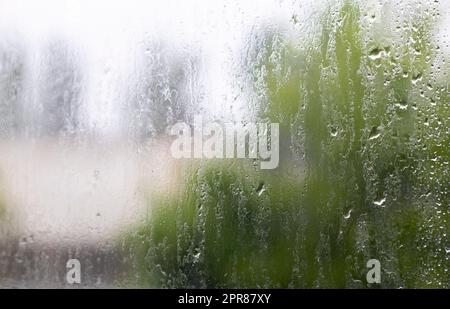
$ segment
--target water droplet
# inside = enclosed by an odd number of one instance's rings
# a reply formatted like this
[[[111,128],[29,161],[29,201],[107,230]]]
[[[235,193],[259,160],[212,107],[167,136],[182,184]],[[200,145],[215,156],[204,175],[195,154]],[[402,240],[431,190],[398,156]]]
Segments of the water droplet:
[[[331,131],[331,135],[332,137],[336,137],[338,134],[338,132],[336,128],[332,128]]]
[[[201,253],[199,252],[195,254],[194,257],[194,262],[198,262],[200,259]]]
[[[396,103],[395,106],[396,107],[401,110],[406,110],[408,106],[406,102],[398,102],[400,103]]]
[[[346,219],[348,219],[352,216],[351,215],[353,209],[351,209],[347,212],[348,213],[344,215],[345,220]]]
[[[376,60],[381,58],[384,52],[383,50],[379,48],[376,48],[372,50],[369,54],[369,59],[372,60]]]
[[[421,82],[422,76],[422,75],[423,74],[419,73],[415,75],[414,75],[412,79],[412,83],[415,84],[417,84],[420,80]]]
[[[372,140],[377,138],[381,136],[382,127],[380,126],[376,127],[374,126],[371,130],[371,131],[369,135],[369,140]]]
[[[386,198],[384,197],[378,200],[375,200],[373,203],[377,206],[384,207],[384,202],[385,204]]]
[[[256,191],[258,195],[259,196],[260,196],[266,191],[265,187],[264,182],[262,182],[258,185],[258,189],[257,187]]]

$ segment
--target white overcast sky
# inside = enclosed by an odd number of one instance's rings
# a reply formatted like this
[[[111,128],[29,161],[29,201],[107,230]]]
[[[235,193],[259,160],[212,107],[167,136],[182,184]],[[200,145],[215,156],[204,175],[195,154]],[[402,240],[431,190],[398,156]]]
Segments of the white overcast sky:
[[[303,13],[303,18],[314,14],[314,10],[330,0],[319,1],[305,0],[167,0],[160,1],[142,0],[0,0],[0,40],[7,38],[14,38],[22,41],[28,49],[38,53],[39,46],[51,38],[63,38],[82,51],[92,76],[87,113],[92,121],[101,128],[114,131],[118,116],[117,105],[113,103],[120,95],[114,90],[129,73],[126,65],[136,52],[136,45],[146,36],[162,38],[171,44],[176,44],[181,48],[197,48],[201,50],[205,69],[204,76],[208,101],[205,105],[205,109],[214,114],[224,114],[223,109],[232,96],[230,86],[232,60],[238,57],[245,34],[255,25],[288,22],[294,13]],[[450,0],[440,0],[442,23],[439,27],[440,35],[444,36],[448,46],[450,27]],[[99,74],[113,70],[114,77],[99,78]],[[411,0],[412,4],[419,0]]]

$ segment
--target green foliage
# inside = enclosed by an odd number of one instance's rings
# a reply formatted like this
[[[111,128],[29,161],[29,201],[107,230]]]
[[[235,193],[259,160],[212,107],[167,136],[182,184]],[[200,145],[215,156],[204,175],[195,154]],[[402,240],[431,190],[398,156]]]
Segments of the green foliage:
[[[256,171],[253,166],[237,160],[232,162],[214,162],[191,168],[186,174],[188,178],[180,193],[157,202],[150,216],[150,222],[132,236],[127,243],[134,245],[139,242],[142,246],[137,250],[140,262],[146,261],[147,269],[142,271],[149,275],[141,278],[141,282],[153,286],[176,287],[212,287],[287,286],[292,280],[292,268],[295,263],[295,246],[299,214],[296,201],[300,198],[299,185],[279,179],[265,178]],[[136,235],[140,235],[142,242],[136,240]],[[269,186],[271,191],[265,191]]]
[[[281,151],[282,165],[277,172],[260,172],[243,161],[206,163],[186,171],[187,181],[175,195],[156,201],[149,222],[127,236],[127,245],[137,247],[135,265],[145,285],[170,287],[371,287],[366,282],[366,261],[374,258],[380,260],[382,267],[382,283],[377,287],[450,287],[450,276],[448,268],[449,228],[448,162],[449,154],[448,120],[450,115],[445,81],[439,81],[434,74],[435,51],[431,44],[432,22],[425,17],[418,16],[401,38],[388,32],[381,38],[366,39],[358,6],[347,0],[334,16],[329,10],[323,17],[321,34],[302,49],[272,33],[264,41],[264,46],[258,46],[258,58],[253,60],[253,81],[260,98],[259,118],[281,123]],[[303,152],[306,172],[302,173],[298,162],[304,159],[298,154]]]

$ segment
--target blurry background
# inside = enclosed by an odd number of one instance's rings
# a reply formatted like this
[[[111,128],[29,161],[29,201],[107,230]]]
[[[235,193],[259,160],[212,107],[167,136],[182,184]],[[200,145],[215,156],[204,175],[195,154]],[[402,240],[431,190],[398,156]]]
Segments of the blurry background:
[[[33,1],[0,0],[0,287],[65,287],[65,263],[70,257],[82,260],[83,286],[98,287],[142,284],[153,286],[235,286],[240,281],[244,286],[289,287],[364,286],[364,259],[379,258],[393,274],[386,286],[449,287],[448,161],[450,1],[293,1],[279,0],[237,1],[51,0]],[[193,172],[170,157],[167,128],[179,121],[190,123],[197,113],[210,120],[229,121],[268,120],[281,123],[281,168],[268,174],[222,165],[209,174],[207,163],[200,163],[200,172]],[[274,234],[264,236],[261,231],[244,228],[255,257],[244,260],[238,254],[216,256],[216,246],[227,247],[227,237],[218,230],[213,247],[200,245],[210,237],[204,225],[239,221],[243,215],[254,226],[270,222]],[[371,207],[393,207],[406,222],[382,226],[392,214],[371,212]],[[143,227],[156,226],[151,220],[174,220],[174,230],[162,236]],[[199,210],[184,217],[179,210],[196,198]],[[172,215],[152,216],[151,205],[175,209]],[[205,223],[202,205],[214,205],[215,220]],[[394,242],[368,232],[371,223],[385,235],[398,235]],[[267,212],[247,210],[247,200],[263,197],[254,204]],[[217,189],[187,198],[182,191],[198,192],[209,185]],[[428,265],[411,279],[402,276],[418,265]],[[236,205],[236,218],[219,212]],[[409,260],[424,245],[429,248],[418,253],[423,260]],[[407,252],[389,252],[396,246],[407,246]],[[252,268],[263,275],[259,278],[249,278]],[[436,233],[420,234],[426,227],[436,228]],[[178,201],[160,202],[162,195]],[[276,187],[279,179],[287,181],[284,187]],[[420,196],[429,198],[411,207]],[[279,269],[276,263],[286,264],[289,269]],[[288,229],[275,231],[278,224]],[[231,245],[231,252],[242,250]]]

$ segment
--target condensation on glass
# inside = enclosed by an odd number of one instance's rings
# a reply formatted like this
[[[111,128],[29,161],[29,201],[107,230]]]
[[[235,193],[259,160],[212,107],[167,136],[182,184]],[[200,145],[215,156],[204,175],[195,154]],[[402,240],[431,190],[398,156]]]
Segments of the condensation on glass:
[[[450,109],[450,11],[446,0],[342,1],[183,1],[15,1],[0,1],[0,287],[106,287],[355,288],[450,287],[449,131]],[[180,121],[192,126],[197,116],[220,123],[277,123],[279,127],[279,166],[274,170],[261,170],[257,159],[175,159],[171,154],[171,128]],[[368,262],[379,261],[381,282],[368,281]]]

